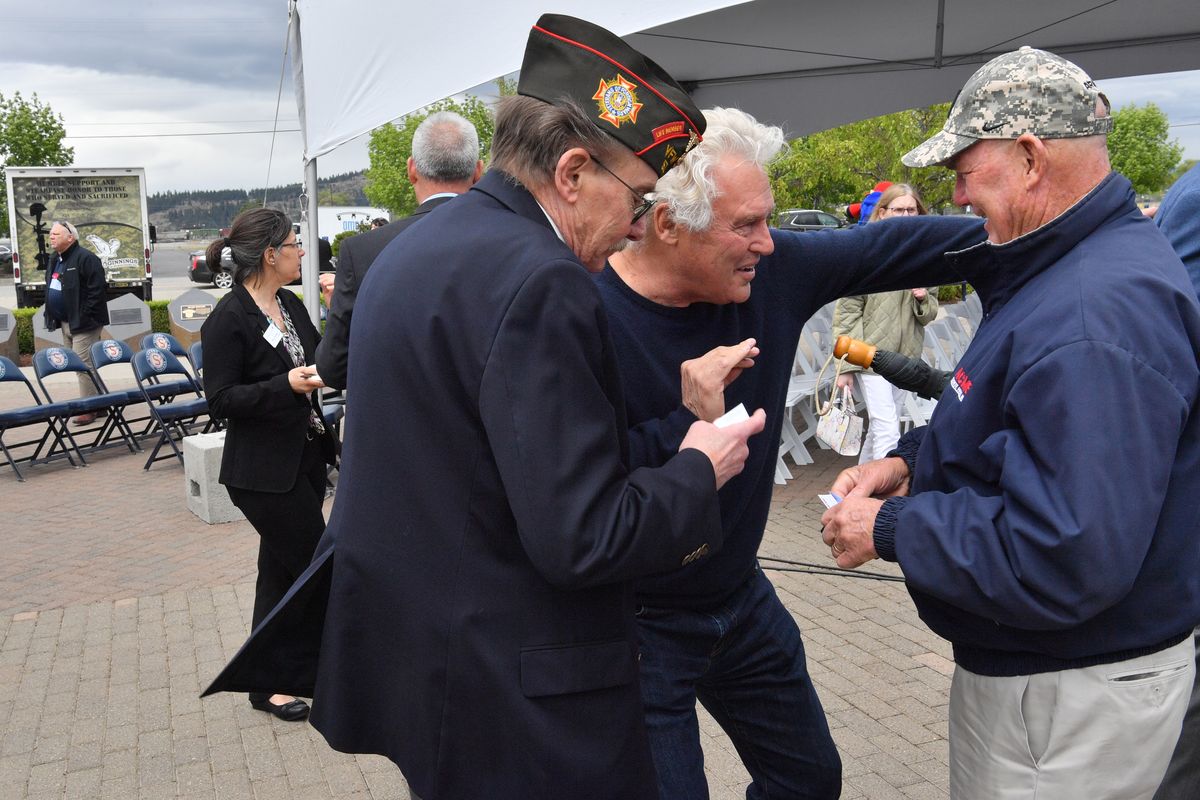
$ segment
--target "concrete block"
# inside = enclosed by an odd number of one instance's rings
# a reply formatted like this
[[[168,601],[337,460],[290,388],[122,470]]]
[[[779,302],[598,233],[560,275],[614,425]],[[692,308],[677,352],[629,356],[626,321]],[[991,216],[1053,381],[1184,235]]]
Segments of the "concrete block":
[[[208,524],[222,523],[244,519],[242,512],[233,505],[224,486],[218,482],[225,431],[191,435],[183,438],[183,447],[186,500],[188,509]]]

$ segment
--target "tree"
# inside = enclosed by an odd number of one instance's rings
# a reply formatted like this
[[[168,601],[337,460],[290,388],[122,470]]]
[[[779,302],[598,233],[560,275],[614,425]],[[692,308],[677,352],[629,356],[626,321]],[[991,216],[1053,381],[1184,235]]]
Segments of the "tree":
[[[246,212],[264,207],[261,201],[250,195],[245,198],[238,206],[236,210],[228,220],[222,223],[222,225],[227,225],[231,224],[232,220]]]
[[[0,205],[7,207],[4,165],[25,166],[68,166],[73,162],[74,149],[62,145],[65,133],[61,115],[56,115],[49,106],[42,103],[35,92],[28,101],[18,92],[7,98],[0,93]],[[8,213],[0,213],[0,233],[8,234]]]
[[[400,121],[382,126],[371,132],[368,147],[370,165],[366,173],[367,179],[365,193],[372,204],[386,209],[397,217],[411,214],[417,206],[415,195],[407,176],[407,161],[412,151],[412,137],[420,123],[432,113],[445,110],[456,112],[474,124],[479,135],[481,158],[486,161],[494,128],[493,114],[487,105],[474,96],[467,96],[462,102],[444,99]]]
[[[947,103],[871,118],[793,140],[782,157],[772,165],[771,176],[777,208],[805,207],[829,209],[859,201],[880,180],[911,183],[931,209],[940,209],[950,204],[954,185],[953,173],[944,169],[911,169],[900,163],[900,157],[941,128],[949,109]]]
[[[330,188],[323,188],[318,190],[318,205],[322,207],[337,206],[349,206],[354,205],[352,198],[348,192],[336,191]]]
[[[1197,163],[1197,159],[1187,159],[1180,162],[1178,166],[1172,171],[1166,183],[1163,187],[1164,192],[1170,189],[1173,184],[1186,173],[1192,169]]]
[[[1152,102],[1143,106],[1129,105],[1117,110],[1113,115],[1113,129],[1108,138],[1108,150],[1113,169],[1125,175],[1139,194],[1157,193],[1168,184],[1182,154],[1182,148],[1177,141],[1168,141],[1169,123],[1165,114]]]

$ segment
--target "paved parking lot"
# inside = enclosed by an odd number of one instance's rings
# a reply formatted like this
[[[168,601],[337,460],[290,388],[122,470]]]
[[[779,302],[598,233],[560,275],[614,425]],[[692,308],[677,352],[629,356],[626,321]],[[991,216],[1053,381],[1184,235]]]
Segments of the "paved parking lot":
[[[408,798],[407,786],[395,767],[382,758],[334,753],[307,724],[286,723],[251,709],[243,696],[223,695],[200,701],[197,695],[241,644],[249,629],[257,537],[245,521],[209,526],[186,510],[182,466],[164,461],[143,472],[144,457],[113,449],[92,457],[90,467],[75,470],[64,462],[31,468],[23,485],[0,466],[4,551],[0,570],[0,795],[6,798],[114,798],[302,798]],[[946,709],[951,663],[948,645],[922,626],[901,583],[770,569],[768,573],[804,632],[810,666],[845,764],[845,798],[948,798]],[[831,563],[819,539],[820,503],[814,498],[850,460],[822,452],[815,465],[791,470],[797,477],[777,491],[761,556],[826,566]],[[748,778],[729,742],[706,716],[701,727],[713,800],[742,799]],[[0,395],[0,409],[16,402],[7,388]],[[891,565],[875,563],[870,571],[899,574]]]

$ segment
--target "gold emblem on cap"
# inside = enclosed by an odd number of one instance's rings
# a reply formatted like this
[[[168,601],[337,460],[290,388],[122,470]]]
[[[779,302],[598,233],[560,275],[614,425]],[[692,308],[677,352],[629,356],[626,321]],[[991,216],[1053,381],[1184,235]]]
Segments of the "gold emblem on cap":
[[[677,164],[680,158],[680,155],[673,145],[669,144],[664,148],[663,157],[659,170],[659,176],[663,175]]]
[[[643,106],[638,100],[635,91],[638,87],[618,73],[612,81],[600,80],[598,89],[592,99],[598,101],[599,118],[609,122],[618,128],[625,122],[636,123],[638,114]]]

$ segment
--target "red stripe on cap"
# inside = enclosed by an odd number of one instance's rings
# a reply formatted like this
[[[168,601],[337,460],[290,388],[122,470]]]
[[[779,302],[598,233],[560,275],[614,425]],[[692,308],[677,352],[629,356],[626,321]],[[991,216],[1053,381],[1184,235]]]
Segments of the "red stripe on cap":
[[[698,126],[680,109],[657,90],[637,73],[620,62],[591,47],[547,30],[535,24],[532,28],[549,36],[592,53],[617,67],[631,74],[653,93],[685,119],[697,132],[698,141],[702,139],[698,131]]]
[[[636,156],[640,157],[647,152],[667,141],[680,138],[689,138],[690,134],[685,132],[686,133],[661,138],[639,151],[634,152]]]

